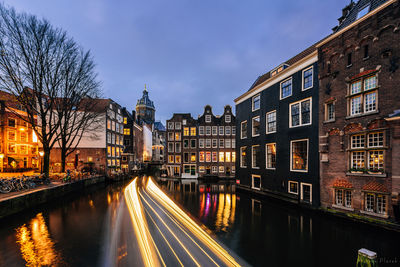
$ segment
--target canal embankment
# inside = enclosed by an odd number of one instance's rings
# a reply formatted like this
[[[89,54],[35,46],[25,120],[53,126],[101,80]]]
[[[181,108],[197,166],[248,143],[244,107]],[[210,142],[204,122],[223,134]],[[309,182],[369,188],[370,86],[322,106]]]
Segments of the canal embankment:
[[[67,183],[52,183],[48,185],[39,187],[38,188],[26,191],[14,193],[15,194],[5,194],[0,197],[0,219],[6,217],[51,201],[82,190],[86,188],[94,185],[103,184],[110,180],[103,175],[83,179]]]

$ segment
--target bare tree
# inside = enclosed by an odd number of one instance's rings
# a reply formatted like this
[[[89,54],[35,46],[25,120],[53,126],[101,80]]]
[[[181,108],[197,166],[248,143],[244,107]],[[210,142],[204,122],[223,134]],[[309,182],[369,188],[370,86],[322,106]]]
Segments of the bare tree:
[[[9,9],[0,4],[0,89],[13,94],[21,105],[27,111],[27,116],[22,116],[16,111],[15,115],[26,121],[31,125],[43,147],[44,154],[43,163],[43,171],[47,177],[49,173],[50,152],[54,145],[60,138],[61,134],[60,127],[62,123],[69,120],[66,112],[59,112],[61,108],[66,109],[70,106],[60,103],[60,99],[74,98],[75,95],[90,97],[89,93],[78,92],[80,87],[89,80],[69,81],[74,79],[73,75],[69,74],[70,64],[74,65],[74,60],[79,60],[76,66],[80,66],[81,58],[89,58],[88,62],[93,64],[89,53],[82,55],[82,49],[75,43],[73,39],[67,36],[66,32],[58,28],[54,28],[47,20],[39,19],[35,16],[16,13],[14,9]],[[93,73],[93,66],[86,63],[81,66],[90,66],[90,71],[83,74]],[[78,86],[69,86],[69,83],[76,83]]]

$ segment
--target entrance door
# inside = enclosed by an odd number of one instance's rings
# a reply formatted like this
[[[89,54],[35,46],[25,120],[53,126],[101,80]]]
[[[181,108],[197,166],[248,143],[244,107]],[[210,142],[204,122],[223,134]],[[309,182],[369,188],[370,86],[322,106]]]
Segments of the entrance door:
[[[312,202],[312,185],[310,184],[301,183],[301,199],[303,202],[310,203]]]
[[[231,171],[230,167],[226,167],[226,176],[230,176],[231,172]]]
[[[206,174],[209,175],[211,174],[211,167],[210,166],[206,166]]]

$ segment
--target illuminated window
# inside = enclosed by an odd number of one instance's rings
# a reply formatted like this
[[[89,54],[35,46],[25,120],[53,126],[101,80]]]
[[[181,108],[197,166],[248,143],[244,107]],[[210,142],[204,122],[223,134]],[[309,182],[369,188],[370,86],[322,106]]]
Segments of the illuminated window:
[[[112,156],[111,149],[111,148],[109,145],[107,148],[107,154],[110,158]]]
[[[232,152],[232,162],[236,162],[236,152]]]
[[[246,147],[241,147],[240,150],[240,164],[241,168],[246,168]]]
[[[231,162],[231,153],[230,152],[226,152],[225,155],[225,162]]]
[[[200,152],[199,153],[199,162],[204,162],[205,157],[205,153],[206,152],[202,151]]]
[[[269,169],[275,169],[276,167],[276,145],[275,143],[271,143],[266,145],[266,168]]]
[[[350,165],[353,171],[364,171],[365,167],[370,171],[383,173],[384,169],[384,132],[373,132],[366,134],[358,134],[350,136],[350,147],[352,150],[350,153]]]
[[[174,156],[173,155],[169,155],[168,158],[168,163],[174,163]]]
[[[181,163],[181,156],[180,155],[176,155],[175,158],[175,163]]]
[[[212,162],[217,162],[217,152],[212,152]]]
[[[219,162],[224,162],[225,161],[224,158],[224,152],[219,152]]]
[[[185,136],[189,136],[189,127],[184,127],[183,135]]]
[[[196,153],[191,153],[191,162],[196,162]]]
[[[26,145],[21,145],[20,148],[20,154],[28,154],[28,150]]]
[[[127,117],[124,117],[123,119],[123,123],[126,124],[127,124]]]
[[[16,132],[13,130],[8,130],[8,140],[12,141],[16,141]]]
[[[224,166],[219,166],[219,173],[224,173],[225,169]]]
[[[130,135],[130,128],[124,128],[124,135]]]
[[[191,127],[190,130],[190,135],[192,136],[196,136],[196,127]]]
[[[38,141],[37,135],[36,135],[35,131],[32,131],[32,141],[33,143],[37,143]]]
[[[180,141],[181,139],[181,133],[180,132],[176,132],[175,135],[175,139],[176,141]]]
[[[21,142],[28,142],[28,134],[25,132],[21,132],[20,134]]]
[[[204,173],[205,171],[205,167],[203,166],[199,166],[199,173]]]
[[[211,152],[206,152],[206,162],[211,162]]]
[[[308,140],[298,140],[296,141],[291,141],[291,170],[294,171],[307,171],[308,169]]]

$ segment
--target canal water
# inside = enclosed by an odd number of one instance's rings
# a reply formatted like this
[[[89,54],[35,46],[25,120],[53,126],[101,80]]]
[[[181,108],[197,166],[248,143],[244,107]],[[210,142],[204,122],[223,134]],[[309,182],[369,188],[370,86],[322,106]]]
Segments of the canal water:
[[[379,257],[380,266],[398,266],[400,261],[400,234],[321,215],[291,206],[269,200],[252,197],[246,194],[236,192],[234,185],[223,183],[216,184],[190,183],[169,180],[161,182],[161,186],[178,204],[189,212],[194,219],[211,230],[216,238],[250,264],[256,266],[355,266],[358,248],[367,248],[377,252]],[[131,224],[125,215],[121,203],[123,199],[123,190],[127,184],[126,182],[105,186],[95,186],[82,192],[37,208],[21,214],[0,220],[0,266],[36,266],[40,265],[55,266],[108,266],[108,262],[116,261],[125,267],[127,262],[135,262],[138,252],[133,241],[128,238],[132,233]]]

